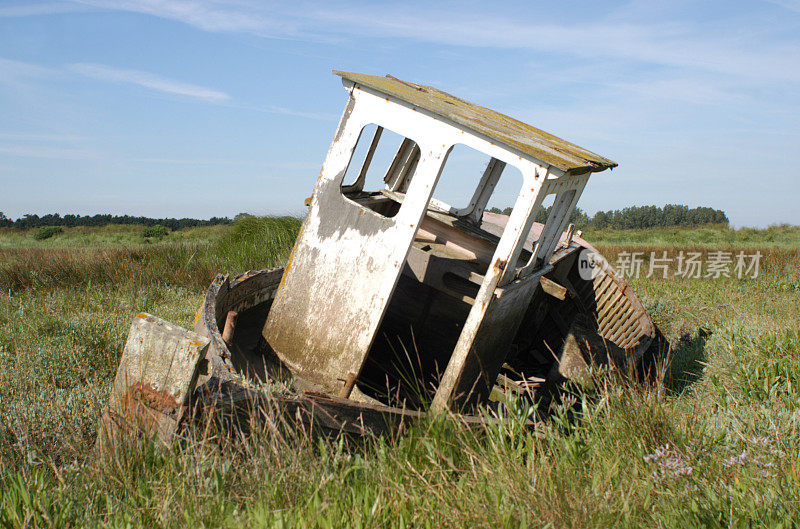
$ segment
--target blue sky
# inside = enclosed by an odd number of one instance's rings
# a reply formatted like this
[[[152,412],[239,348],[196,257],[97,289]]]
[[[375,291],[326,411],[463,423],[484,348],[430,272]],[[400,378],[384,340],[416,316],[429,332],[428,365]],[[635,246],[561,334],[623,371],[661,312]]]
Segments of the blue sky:
[[[800,224],[800,172],[796,158],[800,150],[800,0],[748,1],[517,2],[274,3],[245,0],[103,0],[28,2],[0,0],[0,210],[14,218],[25,213],[110,213],[156,216],[231,216],[243,211],[259,214],[301,213],[303,199],[310,194],[347,96],[332,68],[393,76],[428,84],[521,119],[619,162],[619,169],[593,176],[579,205],[590,212],[632,205],[678,203],[726,209],[735,225]]]

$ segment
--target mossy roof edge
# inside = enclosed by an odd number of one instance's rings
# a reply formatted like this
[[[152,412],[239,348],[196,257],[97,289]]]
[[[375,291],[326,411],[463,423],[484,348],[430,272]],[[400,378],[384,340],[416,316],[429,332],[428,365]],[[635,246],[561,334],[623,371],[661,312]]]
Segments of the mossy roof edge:
[[[578,174],[590,171],[595,172],[618,166],[615,162],[574,144],[503,114],[462,99],[432,87],[403,81],[391,76],[379,76],[334,70],[333,73],[355,83],[388,95],[452,121],[473,131],[484,135],[495,141],[563,171]]]

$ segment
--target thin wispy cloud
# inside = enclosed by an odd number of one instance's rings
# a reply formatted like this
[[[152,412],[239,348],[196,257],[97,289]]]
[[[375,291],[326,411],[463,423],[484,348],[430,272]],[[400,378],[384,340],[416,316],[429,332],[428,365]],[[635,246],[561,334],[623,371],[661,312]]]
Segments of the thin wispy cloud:
[[[178,81],[147,72],[137,70],[119,69],[99,64],[85,63],[75,63],[67,66],[68,70],[85,76],[104,81],[137,85],[152,90],[164,93],[189,97],[212,102],[219,102],[229,100],[230,96],[224,92],[201,86]]]
[[[68,64],[66,70],[102,81],[133,84],[159,92],[189,97],[230,108],[247,110],[265,113],[292,116],[315,120],[329,121],[337,119],[338,115],[330,114],[304,112],[285,107],[274,105],[251,105],[237,102],[227,93],[217,90],[167,78],[148,72],[114,68],[106,65],[87,63]]]
[[[800,45],[797,41],[778,41],[773,44],[750,43],[739,34],[734,39],[727,31],[720,35],[694,27],[669,23],[610,23],[603,21],[565,25],[536,23],[489,14],[457,14],[431,9],[422,16],[416,11],[412,15],[406,10],[386,13],[386,9],[360,8],[350,10],[320,11],[311,15],[333,27],[340,27],[361,35],[377,38],[406,38],[423,42],[466,47],[482,47],[532,50],[590,59],[623,60],[644,65],[675,67],[734,75],[748,79],[758,74],[763,79],[800,81],[800,69],[796,68]]]
[[[509,17],[467,6],[456,12],[451,9],[417,6],[412,9],[371,4],[344,4],[335,8],[315,9],[299,3],[289,7],[271,4],[193,0],[170,1],[164,0],[78,0],[83,4],[105,9],[129,11],[178,21],[206,31],[247,33],[274,38],[301,38],[311,40],[336,40],[366,37],[381,39],[409,39],[427,43],[475,48],[496,48],[532,50],[593,59],[618,59],[659,66],[689,68],[751,78],[755,74],[767,79],[800,81],[800,69],[796,68],[796,58],[800,52],[800,43],[793,41],[777,41],[770,44],[748,42],[742,30],[731,36],[728,28],[715,33],[707,28],[664,22],[638,22],[611,17],[591,22],[572,22],[565,24],[527,21],[520,17]],[[788,9],[800,8],[797,0],[773,0]]]
[[[216,159],[194,158],[168,158],[130,157],[124,161],[151,164],[201,165],[249,166],[283,169],[315,170],[319,168],[319,164],[315,162],[301,161],[286,161],[280,162],[276,161],[233,159]]]
[[[91,139],[85,136],[67,134],[0,132],[0,155],[23,158],[63,159],[76,160],[98,159],[102,158],[100,153],[85,146]]]
[[[53,70],[50,68],[25,62],[0,57],[0,82],[10,82],[22,77],[40,77],[52,74]]]
[[[77,3],[103,9],[129,11],[179,21],[207,31],[218,32],[245,32],[267,36],[295,36],[298,32],[298,25],[285,16],[277,17],[261,6],[227,2],[182,0],[75,0]]]
[[[0,6],[0,18],[15,18],[31,16],[48,15],[86,11],[85,7],[68,2],[59,2],[33,3],[28,2],[24,3],[20,3]]]
[[[800,0],[768,0],[769,2],[783,7],[790,10],[800,13]]]
[[[105,82],[135,85],[158,92],[192,98],[216,105],[232,108],[270,114],[293,116],[308,119],[322,121],[335,121],[339,116],[335,114],[307,112],[277,105],[250,104],[238,101],[225,92],[164,77],[154,73],[137,70],[116,68],[107,65],[92,63],[75,63],[60,67],[49,67],[0,57],[0,85],[5,84],[22,90],[20,81],[38,78],[50,78],[67,74],[75,74]],[[1,140],[4,133],[0,133]],[[34,139],[33,135],[28,139]]]
[[[232,104],[225,105],[234,108],[258,112],[262,113],[283,115],[299,117],[307,119],[322,121],[334,121],[339,119],[339,115],[335,114],[321,113],[317,113],[300,111],[285,107],[273,105],[251,105],[231,103]]]
[[[75,142],[88,140],[90,138],[83,136],[64,134],[36,133],[18,133],[0,132],[0,140],[23,142]]]
[[[96,160],[105,158],[99,153],[88,149],[56,147],[39,145],[0,145],[0,154],[13,157],[55,159],[86,160]]]
[[[630,92],[654,101],[667,101],[672,100],[696,105],[715,106],[727,106],[747,101],[746,97],[731,87],[724,87],[710,79],[698,84],[698,77],[674,77],[628,82],[608,83],[613,89]]]

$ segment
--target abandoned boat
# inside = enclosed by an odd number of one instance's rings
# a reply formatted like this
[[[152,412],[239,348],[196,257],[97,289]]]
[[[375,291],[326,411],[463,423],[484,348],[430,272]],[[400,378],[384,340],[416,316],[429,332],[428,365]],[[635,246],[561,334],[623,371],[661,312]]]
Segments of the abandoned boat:
[[[656,335],[653,321],[630,286],[568,223],[591,174],[616,167],[614,162],[519,121],[432,88],[387,77],[339,72],[349,97],[286,268],[249,272],[233,279],[221,274],[210,285],[193,330],[179,339],[194,346],[165,348],[164,339],[141,339],[145,330],[140,321],[130,336],[117,377],[115,414],[131,414],[130,384],[170,393],[172,408],[153,409],[134,399],[137,414],[170,414],[169,429],[160,427],[161,436],[174,430],[191,398],[248,401],[266,384],[278,381],[290,391],[274,394],[274,401],[294,415],[302,409],[308,419],[332,430],[379,432],[426,413],[452,410],[473,421],[470,410],[511,393],[528,393],[561,380],[590,378],[594,364],[623,366],[637,363]],[[435,195],[455,151],[464,147],[481,156],[468,158],[480,172],[476,183],[464,178],[455,187],[469,190],[463,203],[451,204]],[[503,173],[513,169],[522,177],[510,216],[485,211]],[[187,358],[152,363],[188,366],[184,370],[161,373],[129,358],[181,354]],[[383,165],[380,153],[391,136],[396,138]],[[547,202],[551,202],[544,223],[534,221]]]

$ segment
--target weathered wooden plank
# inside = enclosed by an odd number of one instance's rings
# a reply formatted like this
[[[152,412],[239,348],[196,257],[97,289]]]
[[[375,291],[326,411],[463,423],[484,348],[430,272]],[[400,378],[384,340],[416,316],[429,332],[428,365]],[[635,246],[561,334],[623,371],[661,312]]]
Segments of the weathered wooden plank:
[[[523,279],[518,280],[505,288],[503,296],[495,296],[493,287],[491,297],[486,301],[480,301],[480,292],[468,316],[456,346],[432,402],[431,409],[439,411],[449,408],[459,408],[465,405],[483,401],[488,397],[519,326],[525,314],[525,310],[539,285],[540,274],[546,273],[549,269],[544,269]],[[484,283],[480,290],[491,288],[492,283]],[[496,272],[494,285],[499,278],[500,271]]]
[[[197,380],[199,363],[204,359],[208,347],[209,339],[146,313],[140,313],[134,318],[117,372],[110,399],[102,418],[98,444],[101,450],[107,441],[116,442],[120,436],[134,432],[143,432],[147,435],[155,435],[163,442],[169,442],[177,430]]]
[[[540,279],[540,283],[544,292],[562,301],[566,298],[567,288],[546,277],[542,276]]]
[[[615,330],[607,337],[619,345],[626,340],[624,340],[629,329],[633,327],[641,316],[642,315],[641,311],[631,306],[626,313],[625,321]]]

